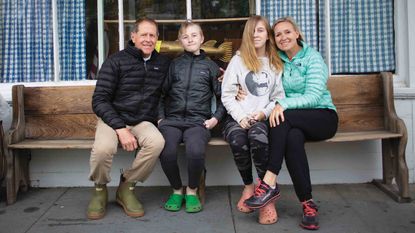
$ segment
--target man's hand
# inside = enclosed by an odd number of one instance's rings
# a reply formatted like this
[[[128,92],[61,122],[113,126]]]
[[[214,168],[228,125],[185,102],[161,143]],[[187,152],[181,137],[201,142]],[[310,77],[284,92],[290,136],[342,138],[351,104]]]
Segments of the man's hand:
[[[204,125],[207,129],[211,129],[217,125],[218,121],[218,120],[214,117],[210,118],[209,120],[205,120]]]
[[[284,110],[282,106],[280,104],[276,104],[271,114],[270,113],[269,122],[271,127],[275,127],[281,123],[284,122],[284,113],[283,115]]]
[[[137,149],[138,147],[137,139],[135,137],[130,131],[129,129],[125,128],[120,128],[122,129],[117,129],[116,132],[118,136],[118,138],[121,144],[123,149],[127,151],[133,151]]]

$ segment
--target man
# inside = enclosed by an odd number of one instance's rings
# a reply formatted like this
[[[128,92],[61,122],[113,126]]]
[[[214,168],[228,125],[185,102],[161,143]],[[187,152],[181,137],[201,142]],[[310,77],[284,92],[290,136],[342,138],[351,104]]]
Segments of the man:
[[[90,165],[91,169],[89,179],[95,183],[95,187],[92,198],[88,206],[87,215],[89,219],[99,219],[104,216],[108,197],[106,184],[111,181],[110,172],[113,156],[116,153],[119,141],[125,151],[133,151],[140,147],[132,166],[121,174],[119,186],[116,193],[116,202],[121,205],[128,216],[135,217],[140,217],[144,215],[143,205],[135,198],[134,189],[136,182],[143,182],[151,173],[160,153],[164,146],[164,139],[155,125],[158,111],[158,104],[161,92],[161,87],[169,66],[169,59],[154,50],[158,35],[157,25],[155,21],[144,17],[136,22],[126,49],[116,53],[105,61],[98,75],[98,79],[92,101],[92,106],[95,113],[99,117],[95,137],[95,141],[91,152]]]

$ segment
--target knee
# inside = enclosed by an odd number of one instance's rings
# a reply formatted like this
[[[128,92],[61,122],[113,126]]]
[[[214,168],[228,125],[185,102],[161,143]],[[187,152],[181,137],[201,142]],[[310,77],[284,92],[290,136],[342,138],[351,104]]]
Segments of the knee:
[[[227,140],[232,149],[237,149],[248,150],[248,139],[245,135],[241,133],[235,132],[236,133],[231,133],[227,138]]]
[[[95,147],[95,145],[92,149],[91,154],[91,162],[93,162],[99,165],[102,165],[107,163],[107,161],[112,160],[114,154],[116,153],[117,149],[116,147],[105,146],[103,145],[104,146]]]
[[[290,145],[296,146],[299,145],[303,145],[305,142],[305,137],[303,133],[300,129],[294,128],[288,132],[287,139],[287,143]]]
[[[160,133],[156,134],[155,134],[148,138],[142,146],[158,155],[161,153],[165,145],[165,141],[163,137]]]

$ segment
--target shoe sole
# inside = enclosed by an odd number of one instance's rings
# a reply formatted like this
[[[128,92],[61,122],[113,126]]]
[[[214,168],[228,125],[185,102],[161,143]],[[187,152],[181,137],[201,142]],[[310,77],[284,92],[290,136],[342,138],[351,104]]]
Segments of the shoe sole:
[[[116,202],[123,207],[124,211],[129,217],[133,217],[135,218],[144,216],[144,212],[137,213],[131,212],[129,212],[125,205],[119,200],[117,198]]]
[[[317,230],[321,227],[320,226],[316,225],[305,225],[301,223],[299,224],[303,229],[310,230]]]
[[[105,215],[105,211],[101,214],[87,214],[87,218],[91,220],[97,220],[102,219]]]
[[[272,201],[275,201],[279,199],[281,195],[280,196],[280,192],[279,194],[270,199],[266,202],[260,206],[250,207],[252,206],[246,206],[249,208],[254,210],[255,209],[259,209],[263,207]]]

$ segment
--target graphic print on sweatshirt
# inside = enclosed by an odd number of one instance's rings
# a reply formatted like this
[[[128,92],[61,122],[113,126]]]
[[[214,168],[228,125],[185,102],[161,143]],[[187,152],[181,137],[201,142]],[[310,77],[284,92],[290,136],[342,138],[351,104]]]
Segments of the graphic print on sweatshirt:
[[[246,75],[245,79],[245,83],[249,92],[253,95],[256,96],[261,96],[269,94],[270,90],[270,84],[271,80],[270,79],[271,75],[264,71],[257,73],[251,71]]]

